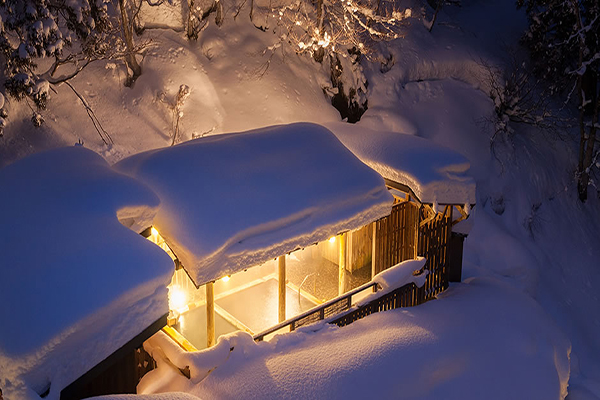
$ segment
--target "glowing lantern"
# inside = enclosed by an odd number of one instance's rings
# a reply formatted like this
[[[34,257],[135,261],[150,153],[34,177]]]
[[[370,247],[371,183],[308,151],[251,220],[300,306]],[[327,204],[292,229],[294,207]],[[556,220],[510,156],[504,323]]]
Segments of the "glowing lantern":
[[[186,305],[186,295],[184,291],[180,289],[180,287],[176,285],[169,287],[169,293],[171,308],[176,310],[181,308]]]
[[[330,238],[329,239],[329,243],[334,243],[336,239],[335,240],[335,236],[334,236]]]

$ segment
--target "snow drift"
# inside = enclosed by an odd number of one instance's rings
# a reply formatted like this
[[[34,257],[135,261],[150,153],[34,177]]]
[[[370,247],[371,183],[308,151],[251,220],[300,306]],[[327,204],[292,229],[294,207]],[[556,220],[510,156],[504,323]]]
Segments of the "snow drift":
[[[276,337],[269,342],[234,349],[227,360],[198,385],[179,380],[187,391],[204,399],[256,399],[271,398],[290,399],[299,397],[310,399],[325,398],[359,398],[456,399],[474,398],[483,399],[528,399],[535,400],[562,399],[566,395],[569,376],[570,343],[557,326],[531,298],[519,291],[490,279],[481,278],[454,285],[438,299],[416,307],[377,313],[342,328],[324,324],[316,333],[314,326]],[[175,385],[171,390],[184,390],[182,386]]]

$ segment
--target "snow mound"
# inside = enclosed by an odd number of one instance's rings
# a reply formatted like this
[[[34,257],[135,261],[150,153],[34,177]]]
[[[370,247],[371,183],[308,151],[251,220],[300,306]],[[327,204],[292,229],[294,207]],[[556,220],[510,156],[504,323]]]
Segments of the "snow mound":
[[[533,300],[519,291],[489,279],[475,279],[451,287],[436,300],[417,307],[376,313],[340,329],[329,325],[317,332],[295,332],[281,336],[285,341],[264,342],[257,346],[260,350],[247,353],[233,351],[228,360],[199,384],[186,390],[204,399],[253,399],[276,398],[282,399],[303,398],[372,398],[375,392],[377,398],[397,398],[424,399],[520,399],[543,400],[566,397],[569,374],[570,343],[557,326]]]
[[[449,149],[417,136],[388,131],[379,131],[366,128],[358,124],[350,124],[336,122],[326,124],[327,128],[331,129],[341,142],[366,164],[378,172],[386,179],[408,186],[422,202],[448,204],[475,204],[476,188],[475,181],[467,173],[470,167],[469,161],[461,155]]]
[[[183,350],[164,333],[159,331],[144,343],[144,348],[157,362],[157,368],[146,374],[137,386],[137,390],[139,394],[152,393],[173,390],[183,390],[187,386],[198,384],[212,372],[224,364],[230,358],[230,353],[234,351],[246,354],[257,351],[258,347],[249,333],[238,331],[225,335],[220,336],[215,346],[198,351],[190,352]],[[176,370],[189,372],[189,380],[183,378]]]
[[[325,239],[340,232],[360,227],[390,213],[393,198],[387,191],[381,177],[354,157],[327,129],[315,124],[298,123],[260,129],[239,134],[227,134],[196,139],[177,146],[134,155],[116,164],[115,168],[148,184],[159,196],[162,204],[154,224],[198,285],[264,262],[280,255]]]
[[[422,257],[419,257],[414,260],[407,260],[397,264],[379,273],[373,277],[372,281],[377,282],[380,287],[385,291],[396,289],[410,283],[415,283],[418,287],[422,287],[425,282],[427,274],[425,272],[415,276],[414,271],[420,271],[426,263],[426,259]]]
[[[168,311],[166,287],[173,269],[173,263],[163,251],[119,222],[119,216],[126,218],[130,226],[139,226],[152,219],[159,205],[159,200],[147,187],[115,171],[97,154],[80,146],[75,146],[36,154],[0,169],[0,207],[3,211],[0,216],[0,319],[7,324],[0,332],[0,386],[7,398],[35,398],[50,387],[49,399],[56,399],[63,388],[120,347]]]

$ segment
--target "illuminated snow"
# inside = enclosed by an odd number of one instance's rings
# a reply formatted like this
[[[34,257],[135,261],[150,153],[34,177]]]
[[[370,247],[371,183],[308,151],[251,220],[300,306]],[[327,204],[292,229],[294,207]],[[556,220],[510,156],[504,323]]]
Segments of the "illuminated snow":
[[[448,204],[475,204],[476,187],[474,179],[468,175],[470,164],[466,158],[452,150],[420,137],[396,132],[372,130],[364,127],[360,124],[334,123],[326,124],[347,147],[366,164],[377,171],[386,179],[409,186],[422,202]]]
[[[228,134],[197,139],[177,146],[135,155],[116,164],[114,168],[138,178],[150,186],[161,199],[162,204],[154,224],[172,248],[198,285],[262,263],[287,252],[324,240],[343,231],[360,227],[390,213],[393,197],[388,193],[380,176],[357,159],[326,129],[315,124],[300,123],[265,128],[240,134]]]

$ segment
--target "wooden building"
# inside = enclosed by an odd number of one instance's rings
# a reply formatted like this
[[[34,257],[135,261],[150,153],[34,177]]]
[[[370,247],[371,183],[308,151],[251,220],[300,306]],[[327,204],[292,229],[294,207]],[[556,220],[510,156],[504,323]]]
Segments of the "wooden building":
[[[44,195],[53,204],[66,203],[62,221],[41,218],[41,239],[65,246],[48,252],[40,275],[55,268],[60,277],[62,265],[79,266],[69,258],[72,253],[89,267],[88,284],[69,278],[56,281],[63,290],[81,293],[81,297],[65,295],[67,308],[51,307],[39,319],[55,317],[65,323],[39,340],[59,343],[38,363],[22,358],[33,367],[24,376],[14,376],[43,398],[68,400],[103,394],[133,393],[142,376],[156,365],[142,344],[160,329],[187,351],[213,346],[220,334],[242,329],[258,339],[343,313],[351,307],[353,299],[377,287],[370,280],[380,272],[403,261],[425,256],[428,273],[423,287],[411,287],[385,303],[333,321],[341,326],[383,307],[420,304],[446,288],[451,279],[461,279],[452,261],[462,256],[461,241],[451,232],[454,225],[467,217],[474,200],[474,183],[466,174],[464,159],[420,140],[368,133],[370,150],[357,145],[362,140],[345,124],[331,128],[335,135],[319,125],[301,123],[267,128],[249,132],[206,137],[176,146],[135,155],[111,167],[93,153],[84,149],[58,150],[0,171],[0,182],[22,181],[43,191],[44,186],[32,171],[51,170],[54,164],[73,171],[73,180],[56,184],[64,190]],[[96,183],[101,188],[80,199],[75,213],[71,197],[82,188],[93,188]],[[0,283],[6,288],[16,285],[18,275],[3,273]],[[0,366],[15,360],[3,353],[9,341],[4,339],[0,348]],[[37,258],[27,254],[22,263],[36,271]],[[47,233],[60,224],[83,229],[63,230],[53,236]],[[402,163],[402,148],[418,161]],[[25,330],[37,321],[24,317],[21,329]],[[91,305],[77,318],[79,301]],[[25,217],[17,215],[6,224],[16,226]],[[109,238],[105,248],[93,243],[100,238]],[[85,230],[92,239],[77,242]],[[448,161],[442,164],[426,150]],[[56,254],[69,256],[52,263]],[[69,245],[74,242],[80,243],[75,252]],[[9,258],[6,263],[17,264],[22,261]],[[72,318],[63,319],[61,313],[72,313]],[[50,248],[44,240],[38,248]]]
[[[255,334],[322,303],[368,281],[372,275],[367,251],[372,246],[364,241],[348,242],[352,234],[359,238],[366,225],[390,213],[394,200],[380,175],[362,163],[327,129],[313,124],[292,124],[249,132],[208,137],[170,148],[135,155],[118,163],[115,168],[147,184],[161,199],[162,204],[152,229],[146,232],[146,236],[169,253],[178,267],[170,285],[170,324],[196,348],[211,347],[220,334],[240,329]]]
[[[391,214],[373,224],[373,235],[375,239],[373,263],[373,274],[401,261],[419,256],[427,257],[426,268],[432,273],[426,284],[428,295],[433,296],[446,288],[449,281],[460,281],[462,266],[462,246],[469,227],[458,229],[457,224],[467,219],[471,208],[475,206],[476,188],[474,180],[469,174],[470,163],[464,156],[450,149],[416,136],[394,132],[376,131],[350,124],[332,123],[326,125],[348,149],[352,151],[359,159],[379,173],[384,179],[386,185],[395,198],[395,203]]]
[[[146,232],[148,238],[169,252],[178,267],[170,284],[170,336],[197,349],[213,346],[219,334],[241,329],[261,338],[263,332],[312,308],[329,302],[369,282],[374,275],[400,262],[422,256],[427,258],[426,301],[447,287],[451,274],[450,249],[452,225],[467,217],[465,206],[474,194],[474,184],[465,177],[457,191],[468,194],[455,204],[422,201],[410,186],[376,174],[350,154],[326,129],[312,124],[294,124],[287,126],[205,139],[174,148],[137,155],[120,163],[116,168],[148,184],[168,207],[160,211],[153,229]],[[214,225],[200,222],[231,212],[236,218],[229,218],[231,231],[205,249]],[[173,226],[174,215],[183,210],[190,210],[190,200],[198,206],[180,225]],[[313,221],[298,229],[298,221],[292,216],[305,214]],[[251,226],[237,224],[254,211],[259,214]],[[185,167],[190,176],[174,181],[169,177]],[[210,194],[200,194],[207,186],[197,186],[195,182],[210,182]],[[222,198],[232,195],[240,201],[223,204]],[[423,181],[414,181],[421,192],[428,187]],[[446,196],[453,191],[445,181]],[[258,165],[245,171],[244,165]],[[336,183],[333,198],[330,186]],[[290,199],[299,200],[290,208]],[[323,164],[331,168],[324,174]],[[374,192],[379,200],[372,202]],[[269,225],[268,233],[261,230]]]

